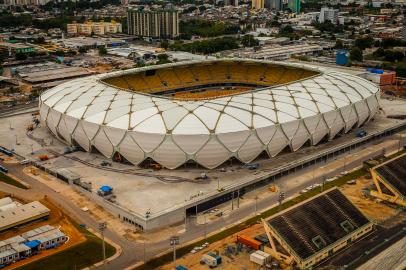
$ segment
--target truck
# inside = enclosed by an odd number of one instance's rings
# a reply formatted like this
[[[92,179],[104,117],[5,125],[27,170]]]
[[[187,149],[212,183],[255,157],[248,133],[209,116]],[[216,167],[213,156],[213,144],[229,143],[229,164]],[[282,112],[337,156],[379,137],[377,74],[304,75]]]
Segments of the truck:
[[[8,169],[5,167],[1,165],[0,166],[0,172],[7,173],[8,173]]]
[[[213,252],[209,252],[209,253],[203,255],[200,261],[201,264],[205,264],[209,266],[210,268],[214,268],[221,264],[222,260],[221,256]]]
[[[244,167],[248,168],[250,170],[255,170],[259,168],[259,163],[247,163],[249,164],[245,164]]]
[[[14,154],[12,152],[3,147],[0,147],[0,152],[8,156],[12,156]]]
[[[366,136],[367,134],[368,133],[364,130],[360,130],[356,132],[356,137],[361,138]]]

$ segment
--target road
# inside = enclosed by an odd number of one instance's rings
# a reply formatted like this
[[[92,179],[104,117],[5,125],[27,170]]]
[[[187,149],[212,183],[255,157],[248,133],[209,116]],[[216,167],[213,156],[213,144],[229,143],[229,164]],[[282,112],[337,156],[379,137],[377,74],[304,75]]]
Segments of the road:
[[[0,190],[22,197],[29,199],[36,199],[45,195],[51,199],[77,221],[97,230],[98,225],[98,221],[93,219],[90,214],[83,211],[62,195],[56,192],[46,185],[27,175],[22,171],[24,167],[18,164],[5,164],[11,173],[22,180],[31,185],[32,188],[28,190],[19,189],[15,187],[0,183]],[[108,269],[124,269],[136,263],[144,260],[144,254],[147,259],[152,257],[170,248],[168,239],[157,242],[144,244],[131,242],[114,232],[110,227],[105,232],[105,236],[122,248],[122,253],[119,257],[108,264]],[[252,216],[255,211],[255,204],[246,204],[234,210],[227,216],[207,224],[199,226],[194,218],[189,218],[186,225],[186,233],[180,234],[180,243],[183,244],[204,236],[206,234],[217,231]],[[294,187],[284,190],[286,199],[293,196],[309,185],[322,182],[322,175],[317,175],[307,180],[299,185],[294,185]],[[277,203],[279,194],[275,193],[257,201],[257,211],[260,212]],[[347,159],[343,167],[337,166],[336,171],[329,173],[332,175],[325,175],[328,177],[339,174],[342,170],[349,170],[360,165],[362,162],[352,159]],[[318,168],[319,166],[314,168],[310,167],[307,169],[277,180],[274,184],[281,186],[291,178]],[[372,153],[366,159],[374,156],[377,153]],[[95,269],[104,269],[102,266]]]
[[[25,190],[14,187],[0,182],[0,190],[26,199],[33,200],[40,198],[46,195],[49,198],[56,204],[63,209],[73,218],[80,223],[85,224],[97,231],[99,221],[93,219],[89,213],[84,212],[77,206],[60,194],[56,192],[48,186],[25,174],[22,170],[24,167],[18,164],[2,164],[9,169],[9,172],[18,178],[31,185],[31,189]],[[138,253],[143,250],[143,246],[132,242],[117,234],[109,228],[105,231],[105,237],[109,239],[121,247],[123,252],[121,256],[109,263],[109,269],[122,269],[133,264],[137,261],[134,257],[134,253]]]

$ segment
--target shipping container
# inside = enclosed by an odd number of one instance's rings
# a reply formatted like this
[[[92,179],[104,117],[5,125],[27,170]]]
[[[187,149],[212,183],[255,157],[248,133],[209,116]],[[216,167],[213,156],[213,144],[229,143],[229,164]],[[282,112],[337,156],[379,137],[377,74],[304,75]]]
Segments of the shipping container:
[[[259,250],[256,251],[250,254],[250,261],[255,263],[261,265],[261,266],[266,264],[270,259],[271,258],[270,254],[267,253]]]
[[[247,236],[243,235],[238,235],[237,238],[237,242],[245,245],[252,248],[252,249],[259,250],[261,246],[261,242],[258,241]]]
[[[261,266],[265,265],[266,261],[266,258],[256,253],[252,253],[251,255],[250,253],[250,261],[255,263]]]

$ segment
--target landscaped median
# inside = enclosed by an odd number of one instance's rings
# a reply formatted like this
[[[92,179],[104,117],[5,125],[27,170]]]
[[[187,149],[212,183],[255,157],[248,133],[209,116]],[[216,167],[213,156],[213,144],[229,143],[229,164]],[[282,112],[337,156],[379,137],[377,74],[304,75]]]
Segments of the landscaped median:
[[[19,181],[8,175],[1,172],[0,173],[0,181],[10,185],[12,185],[16,187],[24,189],[28,189],[29,187],[26,185],[25,185]]]
[[[206,242],[213,243],[238,232],[246,228],[251,226],[262,219],[265,219],[275,214],[280,211],[290,207],[316,195],[322,192],[321,187],[317,187],[303,194],[297,196],[285,202],[281,205],[267,210],[260,214],[250,218],[236,225],[209,236],[207,239],[203,239],[186,245],[177,249],[177,254],[179,258],[190,252],[195,246],[200,246]],[[324,190],[330,189],[330,188],[343,185],[348,181],[365,175],[368,172],[363,168],[351,172],[333,181],[324,184]],[[168,252],[158,257],[152,259],[144,264],[134,268],[134,270],[148,270],[153,269],[170,262],[173,258],[172,252]]]
[[[93,265],[103,260],[102,245],[102,240],[92,233],[91,232],[75,223],[73,223],[82,234],[86,237],[86,241],[77,245],[36,261],[20,267],[16,270],[35,270],[39,269],[44,270],[52,270],[56,269],[61,270],[82,269]],[[113,256],[116,252],[116,248],[106,242],[105,244],[106,250],[106,258]]]

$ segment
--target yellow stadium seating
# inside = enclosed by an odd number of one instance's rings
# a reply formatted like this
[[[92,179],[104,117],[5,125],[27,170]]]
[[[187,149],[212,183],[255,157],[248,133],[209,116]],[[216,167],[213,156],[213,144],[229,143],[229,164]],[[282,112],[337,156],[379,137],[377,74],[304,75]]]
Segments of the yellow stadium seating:
[[[193,73],[194,77],[198,79],[200,83],[201,82],[209,82],[213,81],[213,78],[212,78],[206,65],[202,66],[194,66],[190,67],[190,71]]]
[[[189,67],[183,67],[175,69],[174,68],[175,73],[182,83],[187,84],[191,84],[195,82],[197,82],[196,81],[193,75],[189,69]]]
[[[288,68],[271,64],[255,63],[245,63],[228,61],[222,62],[206,63],[202,65],[179,66],[179,67],[164,69],[157,69],[154,75],[146,76],[144,72],[124,75],[120,77],[113,77],[105,79],[106,83],[114,85],[121,88],[127,88],[136,91],[140,91],[148,93],[154,93],[186,87],[202,85],[203,86],[210,83],[224,83],[228,82],[241,83],[249,83],[264,86],[269,86],[286,83],[300,79],[306,78],[316,74],[312,71],[293,68]],[[216,89],[208,87],[208,89],[193,93],[189,91],[173,94],[175,97],[188,99],[192,98],[201,99],[233,94],[252,89],[252,87],[242,87],[239,86],[234,89],[224,89],[222,86]]]

